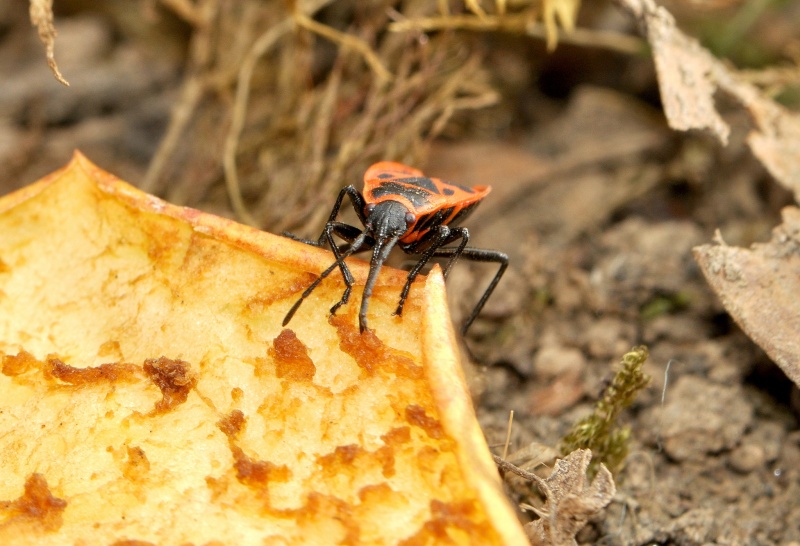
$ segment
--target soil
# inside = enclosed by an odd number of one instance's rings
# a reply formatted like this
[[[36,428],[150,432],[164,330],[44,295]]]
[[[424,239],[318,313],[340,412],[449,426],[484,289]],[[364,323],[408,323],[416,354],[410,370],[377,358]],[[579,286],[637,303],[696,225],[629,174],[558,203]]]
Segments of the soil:
[[[652,67],[648,59],[614,60],[625,76],[613,82],[601,68],[609,58],[566,45],[539,67],[538,80],[517,91],[518,120],[489,138],[479,131],[433,144],[424,171],[463,184],[492,184],[493,192],[468,223],[474,246],[499,249],[510,255],[511,267],[465,341],[477,363],[472,375],[478,415],[490,445],[502,452],[510,410],[515,411],[510,451],[536,443],[556,447],[573,422],[589,412],[622,355],[635,345],[646,345],[651,353],[645,369],[653,380],[622,418],[631,429],[630,456],[615,478],[618,492],[612,503],[577,535],[580,544],[633,545],[800,545],[800,437],[797,388],[734,323],[704,279],[691,253],[694,246],[710,242],[718,229],[727,244],[741,246],[768,240],[792,194],[776,185],[744,144],[746,119],[737,120],[727,148],[701,133],[679,134],[668,128],[658,105]],[[29,183],[67,163],[75,147],[105,169],[133,183],[143,178],[165,128],[181,79],[181,51],[153,57],[151,48],[119,34],[111,20],[79,9],[57,20],[60,67],[73,86],[63,89],[52,79],[36,36],[24,20],[24,3],[16,0],[0,10],[0,74],[0,169],[4,193]],[[491,267],[458,265],[448,282],[454,320],[467,313],[494,273]],[[233,216],[219,182],[200,202],[182,203]],[[528,484],[516,483],[508,491],[516,503],[529,503],[539,495]],[[536,517],[520,510],[524,522]]]

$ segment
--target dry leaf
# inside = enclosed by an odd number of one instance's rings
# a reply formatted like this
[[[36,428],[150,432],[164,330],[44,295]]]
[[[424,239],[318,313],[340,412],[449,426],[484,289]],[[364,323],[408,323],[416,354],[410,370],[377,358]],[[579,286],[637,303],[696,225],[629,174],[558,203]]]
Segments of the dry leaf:
[[[694,256],[700,265],[707,280],[719,297],[728,312],[751,338],[777,363],[796,385],[800,386],[800,260],[800,208],[788,207],[782,211],[783,223],[774,229],[771,241],[763,244],[756,244],[748,249],[727,246],[718,235],[716,245],[702,245],[694,249]]]
[[[794,193],[795,201],[800,203],[800,115],[791,112],[754,92],[751,86],[740,85],[742,98],[751,98],[747,104],[748,110],[759,129],[748,134],[748,143],[754,154],[779,183]]]
[[[617,0],[618,4],[637,17],[653,49],[663,104],[670,126],[676,129],[708,129],[723,143],[727,143],[730,128],[717,111],[713,96],[719,91],[727,94],[747,110],[754,127],[746,139],[754,154],[780,184],[794,193],[800,203],[800,115],[789,111],[763,95],[736,71],[728,67],[676,28],[674,17],[652,0]],[[727,247],[720,239],[719,244],[697,247],[694,252],[708,280],[728,311],[755,342],[759,344],[796,384],[800,385],[800,342],[797,337],[800,326],[800,284],[797,273],[800,267],[797,256],[798,209],[784,209],[784,224],[777,229],[770,244],[753,246],[751,250]]]
[[[358,296],[329,323],[328,309],[344,288],[337,277],[322,283],[285,330],[280,321],[297,296],[331,261],[331,253],[193,210],[170,205],[125,184],[77,154],[69,167],[0,200],[0,476],[0,544],[56,545],[81,543],[228,544],[522,544],[526,537],[507,499],[472,409],[454,347],[441,274],[437,270],[413,287],[402,319],[391,315],[407,273],[384,267],[370,306],[372,332],[360,335],[357,325]],[[358,284],[364,281],[370,265],[354,259],[350,266]]]
[[[662,102],[670,126],[676,130],[708,129],[726,144],[730,129],[717,112],[714,102],[715,85],[710,73],[716,59],[695,40],[682,33],[676,26],[675,19],[668,11],[651,0],[617,0],[618,4],[635,16],[652,49],[660,86]]]
[[[670,126],[676,130],[709,129],[723,144],[727,144],[730,128],[717,110],[714,97],[718,91],[727,94],[747,110],[755,125],[748,137],[748,143],[756,156],[781,185],[794,192],[796,198],[800,203],[800,115],[789,111],[765,96],[738,73],[713,56],[694,39],[683,34],[676,26],[674,17],[664,8],[659,6],[652,0],[615,0],[619,5],[636,17],[652,48],[665,112]]]
[[[549,477],[539,484],[547,498],[547,503],[542,517],[526,525],[525,529],[533,545],[566,546],[577,545],[575,534],[582,529],[588,520],[609,504],[616,492],[615,485],[611,474],[604,465],[600,465],[597,475],[588,486],[586,472],[592,457],[591,450],[576,450],[563,459],[557,461],[554,469]]]
[[[54,24],[54,17],[52,9],[53,0],[30,0],[29,14],[32,24],[37,27],[38,34],[40,39],[45,46],[47,63],[56,79],[66,86],[70,85],[61,74],[54,57],[54,50],[56,31]]]

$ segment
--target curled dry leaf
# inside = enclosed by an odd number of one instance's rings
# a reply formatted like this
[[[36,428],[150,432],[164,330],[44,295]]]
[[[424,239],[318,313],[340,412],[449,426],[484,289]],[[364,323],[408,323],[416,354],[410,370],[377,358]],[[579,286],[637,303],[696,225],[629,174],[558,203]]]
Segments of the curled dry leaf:
[[[54,51],[56,32],[52,7],[52,0],[30,0],[29,14],[32,24],[37,27],[39,37],[45,47],[47,63],[56,79],[66,86],[70,85],[62,75],[55,60]]]
[[[723,144],[727,144],[730,128],[717,110],[714,97],[717,92],[725,93],[747,110],[754,124],[747,141],[754,154],[776,179],[782,185],[794,192],[796,198],[800,203],[800,115],[789,111],[765,96],[737,72],[717,59],[694,39],[685,35],[677,28],[674,17],[663,7],[657,5],[654,0],[615,0],[619,5],[636,17],[652,48],[665,113],[670,126],[679,130],[699,129],[711,131]]]
[[[714,103],[715,83],[711,75],[713,67],[718,61],[695,40],[685,35],[678,29],[674,18],[664,7],[658,6],[654,0],[617,0],[618,4],[635,16],[652,49],[665,113],[671,127],[678,130],[708,129],[723,142],[727,142],[730,129],[718,113]]]
[[[343,284],[332,276],[311,296],[286,330],[280,321],[301,290],[331,262],[331,253],[190,209],[173,206],[124,184],[77,154],[69,167],[0,200],[0,476],[0,543],[49,545],[82,543],[227,544],[522,544],[526,536],[505,496],[473,411],[456,355],[440,271],[415,284],[402,318],[391,316],[406,273],[385,267],[370,305],[372,332],[358,334],[356,300],[327,322],[329,306],[340,298]],[[357,283],[365,281],[369,265],[355,260],[350,264]]]
[[[604,465],[600,465],[598,471],[591,484],[587,484],[587,470],[592,457],[591,450],[575,450],[563,459],[557,461],[554,469],[548,478],[536,483],[543,489],[547,502],[541,518],[526,525],[525,529],[533,546],[567,546],[578,545],[575,536],[584,526],[588,520],[609,504],[616,492],[615,484],[612,475]]]
[[[772,239],[767,243],[753,245],[750,249],[727,246],[718,235],[716,245],[701,245],[694,249],[694,254],[707,280],[719,297],[728,312],[742,328],[782,369],[796,385],[800,385],[800,290],[800,208],[788,207],[782,211],[783,223],[774,229]]]
[[[740,97],[747,100],[748,110],[758,129],[748,134],[748,143],[754,154],[776,180],[793,193],[796,202],[800,203],[800,115],[789,111],[774,102],[759,95],[751,86],[740,83],[736,86],[740,91]]]

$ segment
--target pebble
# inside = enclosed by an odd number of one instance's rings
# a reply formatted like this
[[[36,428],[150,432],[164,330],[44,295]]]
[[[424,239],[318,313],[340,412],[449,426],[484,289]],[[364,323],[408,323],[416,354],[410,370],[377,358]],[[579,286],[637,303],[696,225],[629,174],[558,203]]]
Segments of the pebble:
[[[749,473],[763,466],[766,461],[766,457],[765,450],[759,445],[752,443],[744,443],[735,448],[730,454],[728,461],[731,468],[736,471],[743,474]]]

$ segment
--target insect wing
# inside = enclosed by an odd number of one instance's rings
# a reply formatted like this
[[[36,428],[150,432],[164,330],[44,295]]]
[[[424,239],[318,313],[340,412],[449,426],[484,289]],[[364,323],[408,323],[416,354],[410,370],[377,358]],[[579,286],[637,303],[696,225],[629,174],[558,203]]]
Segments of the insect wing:
[[[417,235],[408,237],[405,242],[416,240],[432,229],[439,225],[456,225],[467,217],[491,190],[491,186],[478,186],[470,187],[443,181],[437,178],[428,178],[429,185],[434,186],[433,193],[429,200],[431,206],[426,210],[421,212],[411,230]]]
[[[404,204],[409,210],[419,217],[426,216],[442,211],[447,213],[438,215],[439,223],[447,223],[459,215],[459,222],[480,201],[490,192],[491,186],[481,186],[469,187],[443,181],[437,178],[426,177],[420,170],[398,163],[385,161],[374,164],[366,172],[364,178],[364,195],[367,202],[376,203],[388,200],[395,200]]]
[[[367,203],[379,203],[390,200],[397,201],[404,205],[407,209],[417,215],[422,214],[436,207],[436,187],[421,171],[395,162],[379,162],[369,168],[365,174],[363,195]]]
[[[419,170],[400,163],[389,161],[382,161],[372,165],[364,174],[364,180],[365,184],[373,180],[378,181],[414,177],[424,177],[424,174]]]
[[[481,201],[491,190],[491,186],[475,186],[471,187],[444,181],[437,178],[430,178],[431,182],[436,186],[436,192],[443,197],[448,205],[460,205],[464,206]]]

